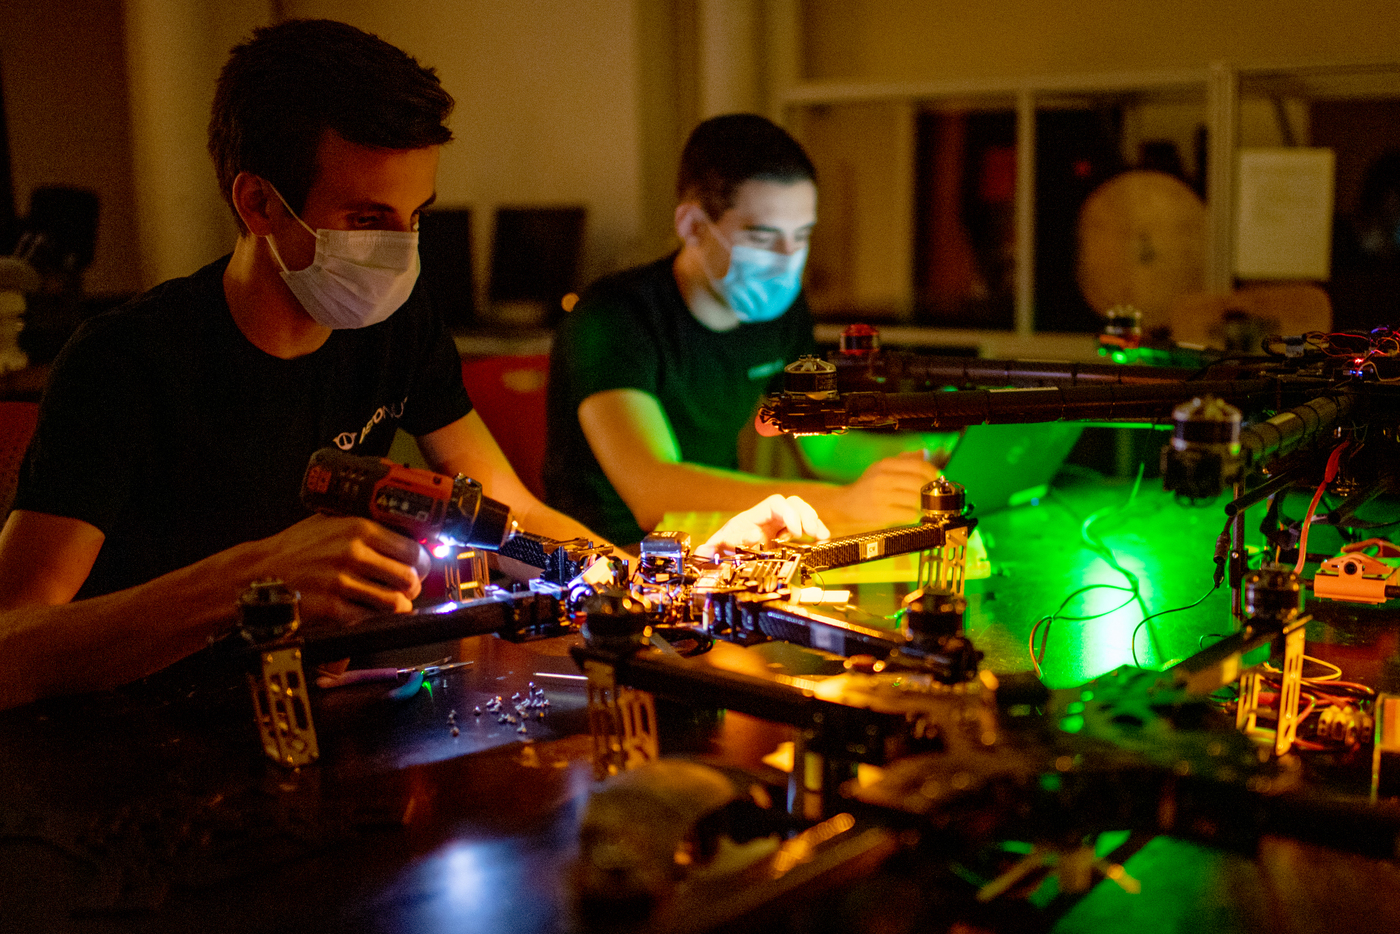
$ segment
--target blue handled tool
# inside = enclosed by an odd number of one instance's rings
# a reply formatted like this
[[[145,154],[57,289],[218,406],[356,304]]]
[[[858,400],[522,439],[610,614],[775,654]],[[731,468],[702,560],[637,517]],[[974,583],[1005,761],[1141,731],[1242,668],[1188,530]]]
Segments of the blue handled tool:
[[[405,683],[391,690],[387,696],[393,700],[403,700],[411,698],[417,694],[424,684],[424,673],[420,670],[415,670],[409,676]]]
[[[422,678],[436,676],[446,671],[471,665],[471,661],[451,662],[448,658],[440,661],[407,668],[374,668],[349,670],[339,674],[321,674],[316,679],[317,688],[328,689],[368,682],[398,680],[407,680],[397,691],[407,687],[415,675],[419,676],[417,682],[421,686]]]

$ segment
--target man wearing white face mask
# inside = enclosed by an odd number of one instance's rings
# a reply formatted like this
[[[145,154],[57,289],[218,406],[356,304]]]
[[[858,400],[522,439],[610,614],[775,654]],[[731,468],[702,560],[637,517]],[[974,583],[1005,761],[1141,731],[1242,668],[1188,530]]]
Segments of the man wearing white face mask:
[[[397,427],[413,435],[433,469],[479,480],[488,496],[509,504],[522,528],[558,539],[597,535],[533,497],[512,470],[463,390],[459,356],[442,322],[415,288],[418,214],[434,200],[439,151],[453,136],[444,124],[453,103],[433,72],[378,38],[338,22],[294,20],[260,30],[233,51],[217,85],[208,141],[221,188],[241,233],[231,254],[89,322],[75,334],[54,365],[11,515],[0,533],[0,709],[47,695],[111,687],[151,674],[199,650],[234,624],[237,596],[254,580],[278,577],[300,593],[303,620],[348,625],[373,614],[410,610],[429,566],[420,544],[366,519],[309,516],[298,495],[310,454],[328,444],[361,455],[385,456]],[[790,531],[825,532],[807,504],[777,499],[753,508],[732,529],[734,543]]]
[[[737,440],[760,398],[790,361],[813,351],[812,322],[800,291],[809,238],[816,219],[815,169],[799,144],[782,129],[756,114],[733,114],[708,119],[693,131],[681,155],[674,225],[682,245],[673,255],[603,280],[588,291],[558,329],[552,356],[549,389],[549,437],[545,477],[548,502],[620,542],[636,541],[668,512],[730,511],[760,495],[779,493],[803,497],[834,529],[864,530],[918,521],[919,490],[938,473],[918,455],[877,461],[854,483],[844,486],[804,481],[776,481],[738,472]]]
[[[310,317],[319,324],[331,329],[359,328],[379,323],[399,309],[412,293],[420,270],[417,225],[409,232],[378,230],[312,230],[292,209],[280,193],[272,189],[291,216],[316,240],[316,254],[310,266],[298,271],[288,270],[271,237],[266,238],[268,247],[279,267],[282,279]]]

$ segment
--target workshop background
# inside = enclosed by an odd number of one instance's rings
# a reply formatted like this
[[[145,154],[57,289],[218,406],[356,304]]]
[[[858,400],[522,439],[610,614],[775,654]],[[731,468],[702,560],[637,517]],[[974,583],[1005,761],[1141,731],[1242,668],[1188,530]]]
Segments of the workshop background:
[[[997,0],[975,4],[913,0],[542,0],[403,0],[6,0],[0,7],[0,64],[17,214],[24,215],[33,189],[51,184],[92,189],[101,202],[96,254],[84,284],[93,295],[132,293],[192,270],[230,249],[235,229],[216,189],[203,141],[214,77],[229,48],[257,25],[292,16],[335,17],[377,33],[435,67],[458,103],[452,122],[458,140],[443,154],[438,205],[472,208],[476,289],[486,290],[494,208],[504,205],[583,205],[589,218],[576,277],[582,282],[657,254],[670,243],[673,170],[684,135],[697,120],[727,110],[755,110],[779,116],[794,87],[820,102],[820,89],[949,87],[961,82],[971,91],[1021,76],[1043,83],[1060,76],[1116,77],[1229,66],[1309,65],[1400,60],[1400,5],[1379,0],[1244,0],[1117,3],[1110,0]],[[865,212],[841,224],[842,189],[860,185],[860,172],[822,164],[827,251],[855,251],[858,279],[846,299],[874,307],[908,298],[909,208],[864,190]],[[871,141],[870,159],[905,145],[898,137],[890,147]]]

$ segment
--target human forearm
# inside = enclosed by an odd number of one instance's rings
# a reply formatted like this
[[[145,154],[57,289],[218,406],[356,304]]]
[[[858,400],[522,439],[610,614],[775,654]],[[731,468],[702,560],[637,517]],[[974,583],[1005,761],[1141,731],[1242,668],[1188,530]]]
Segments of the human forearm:
[[[236,622],[236,598],[252,581],[277,578],[300,594],[302,619],[348,624],[376,612],[408,611],[431,562],[417,543],[368,520],[314,516],[268,538],[244,543],[132,588],[76,602],[0,593],[5,609],[0,615],[0,709],[48,695],[109,688],[142,677],[197,651]]]
[[[685,462],[656,462],[609,478],[643,529],[655,528],[667,512],[738,512],[771,495],[799,496],[811,505],[825,521],[840,523],[850,519],[849,495],[846,488],[818,481],[777,479]]]
[[[50,695],[108,689],[152,673],[198,650],[233,623],[237,593],[252,579],[236,569],[257,565],[255,544],[240,547],[130,589],[72,603],[21,606],[0,613],[0,658],[5,666],[0,678],[0,708],[8,708]]]
[[[654,528],[667,511],[737,512],[771,495],[798,496],[814,507],[827,525],[845,532],[917,522],[920,487],[937,477],[937,470],[917,454],[883,459],[868,467],[856,482],[841,486],[816,481],[767,478],[683,461],[667,416],[654,396],[635,390],[611,390],[588,397],[578,408],[579,421],[591,448],[607,478],[642,528]]]
[[[808,502],[835,533],[840,534],[917,522],[920,511],[920,489],[937,476],[937,469],[917,455],[904,455],[872,463],[855,482],[844,486],[806,480],[773,479],[681,462],[654,461],[608,476],[643,528],[653,528],[667,511],[709,511],[732,512],[768,495],[797,496]]]
[[[587,539],[597,544],[608,544],[602,537],[567,515],[545,505],[531,496],[514,511],[514,518],[522,530],[549,538],[563,541],[579,538]]]

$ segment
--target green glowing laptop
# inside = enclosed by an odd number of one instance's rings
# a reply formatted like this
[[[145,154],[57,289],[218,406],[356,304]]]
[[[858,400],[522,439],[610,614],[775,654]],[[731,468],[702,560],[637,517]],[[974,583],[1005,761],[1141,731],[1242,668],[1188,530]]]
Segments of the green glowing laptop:
[[[968,502],[975,507],[975,515],[986,515],[1003,509],[1036,501],[1045,495],[1050,484],[1084,429],[1084,424],[1069,422],[1049,422],[1026,424],[989,424],[969,426],[956,444],[943,471],[948,477],[964,486]]]

